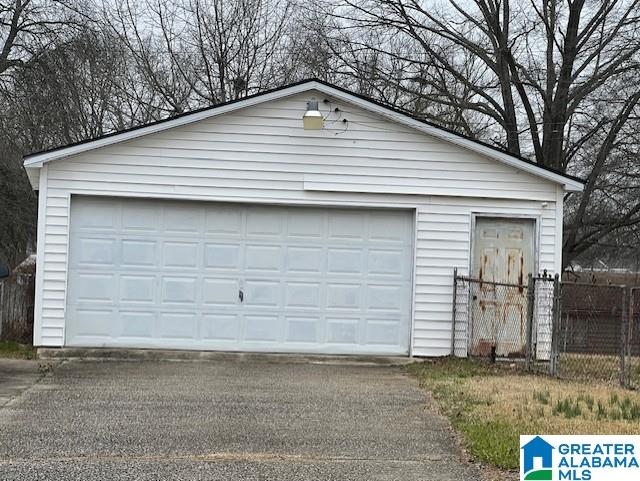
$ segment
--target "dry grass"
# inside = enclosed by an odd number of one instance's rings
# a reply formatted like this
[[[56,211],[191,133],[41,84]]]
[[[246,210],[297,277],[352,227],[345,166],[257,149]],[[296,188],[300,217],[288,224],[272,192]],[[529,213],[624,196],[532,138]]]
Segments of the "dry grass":
[[[522,373],[520,369],[466,360],[448,359],[439,361],[428,361],[411,365],[407,369],[417,376],[424,387],[432,391],[442,410],[450,419],[453,425],[461,434],[465,445],[472,456],[491,465],[504,469],[517,469],[519,460],[519,434],[637,434],[640,430],[640,394],[604,383],[571,382]]]
[[[534,423],[542,434],[637,434],[640,427],[640,419],[624,419],[621,405],[625,404],[640,406],[640,394],[609,386],[577,382],[569,382],[535,376],[511,374],[502,376],[478,377],[468,379],[463,384],[467,395],[479,401],[474,411],[477,416],[490,418],[499,415],[501,419],[521,423]],[[565,408],[567,401],[570,409]]]

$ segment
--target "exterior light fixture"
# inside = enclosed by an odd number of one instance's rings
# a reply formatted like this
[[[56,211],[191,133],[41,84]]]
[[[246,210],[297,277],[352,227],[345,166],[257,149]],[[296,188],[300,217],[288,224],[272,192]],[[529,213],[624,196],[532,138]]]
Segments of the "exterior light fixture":
[[[314,97],[311,100],[307,102],[307,109],[303,117],[303,125],[305,130],[318,130],[323,128],[323,122],[324,120],[322,115],[318,108],[318,102]]]

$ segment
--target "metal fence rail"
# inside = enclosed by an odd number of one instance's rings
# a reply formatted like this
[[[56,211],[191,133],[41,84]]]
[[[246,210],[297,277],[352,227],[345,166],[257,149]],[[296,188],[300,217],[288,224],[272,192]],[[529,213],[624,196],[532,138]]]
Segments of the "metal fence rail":
[[[452,355],[485,358],[493,360],[522,360],[527,370],[565,378],[614,383],[629,387],[640,387],[640,288],[629,288],[624,286],[561,282],[557,276],[529,277],[526,284],[511,284],[481,280],[459,275],[454,270],[454,293]]]

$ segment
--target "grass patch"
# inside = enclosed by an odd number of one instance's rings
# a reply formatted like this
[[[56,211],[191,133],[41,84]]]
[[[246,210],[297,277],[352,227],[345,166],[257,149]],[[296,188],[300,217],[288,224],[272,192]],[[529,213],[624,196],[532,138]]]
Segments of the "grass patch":
[[[546,391],[534,391],[533,395],[534,399],[544,405],[548,405],[550,402],[550,395],[549,391],[545,390]]]
[[[35,359],[35,349],[30,345],[22,344],[12,341],[0,341],[0,358],[25,359]]]
[[[519,467],[519,434],[636,434],[640,429],[640,394],[603,384],[563,381],[546,377],[524,374],[522,370],[505,364],[490,365],[483,362],[461,359],[443,359],[435,361],[431,360],[406,366],[408,371],[419,378],[422,385],[431,391],[440,408],[460,434],[467,449],[474,458],[499,468],[513,470]]]

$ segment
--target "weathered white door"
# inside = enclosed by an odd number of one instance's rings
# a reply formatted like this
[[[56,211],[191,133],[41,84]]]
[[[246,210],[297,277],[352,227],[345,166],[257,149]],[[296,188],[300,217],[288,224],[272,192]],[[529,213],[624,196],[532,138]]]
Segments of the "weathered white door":
[[[487,356],[494,346],[497,355],[507,357],[520,355],[524,352],[526,335],[527,295],[526,289],[520,286],[527,284],[527,277],[529,273],[535,274],[534,232],[535,224],[533,219],[513,219],[482,217],[476,217],[473,244],[473,271],[472,276],[481,282],[471,284],[471,321],[472,331],[470,348],[472,355]]]
[[[69,272],[65,338],[67,346],[112,346],[286,352],[408,354],[411,307],[413,220],[409,211],[248,206],[244,205],[73,196],[71,206]]]

